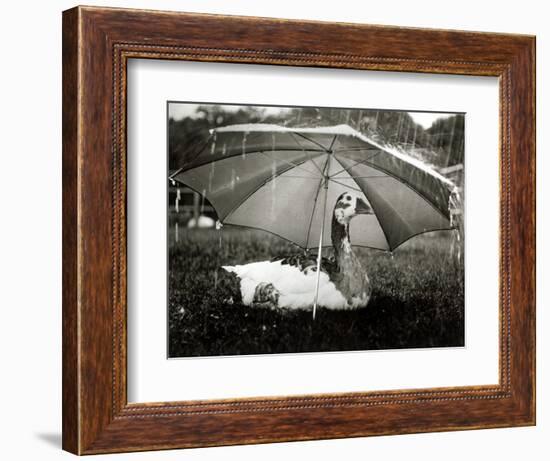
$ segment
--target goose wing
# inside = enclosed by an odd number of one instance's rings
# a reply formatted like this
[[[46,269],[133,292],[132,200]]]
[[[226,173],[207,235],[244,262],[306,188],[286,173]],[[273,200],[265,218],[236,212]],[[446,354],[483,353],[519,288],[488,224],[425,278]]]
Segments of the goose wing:
[[[308,252],[309,253],[300,254],[280,255],[271,259],[272,262],[276,262],[280,261],[282,265],[289,265],[295,267],[305,274],[309,273],[311,271],[316,272],[317,268],[317,254],[313,254]],[[321,271],[327,274],[331,279],[337,271],[337,266],[334,258],[321,257]]]

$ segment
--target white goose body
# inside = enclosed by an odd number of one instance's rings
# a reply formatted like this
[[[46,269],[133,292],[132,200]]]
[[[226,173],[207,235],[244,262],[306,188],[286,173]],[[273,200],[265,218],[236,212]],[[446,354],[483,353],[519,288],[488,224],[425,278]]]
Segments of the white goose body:
[[[371,289],[368,277],[360,262],[353,252],[349,238],[349,220],[359,214],[372,214],[372,208],[360,199],[348,193],[344,193],[338,199],[334,208],[331,233],[334,252],[334,262],[324,259],[319,277],[318,306],[334,310],[365,307],[370,299]],[[296,256],[277,258],[271,261],[264,261],[232,266],[222,266],[226,271],[234,273],[240,280],[240,289],[244,305],[291,309],[309,309],[314,305],[317,280],[317,273],[315,261],[316,257]]]
[[[257,289],[262,283],[266,286],[273,285],[279,293],[277,307],[291,309],[303,309],[311,307],[314,302],[317,277],[316,269],[302,270],[294,265],[284,264],[282,260],[276,261],[264,261],[234,266],[224,266],[225,270],[235,273],[240,279],[240,286],[243,305],[253,305],[257,295]],[[330,279],[328,274],[322,271],[319,278],[319,305],[331,309],[347,309],[347,300]]]

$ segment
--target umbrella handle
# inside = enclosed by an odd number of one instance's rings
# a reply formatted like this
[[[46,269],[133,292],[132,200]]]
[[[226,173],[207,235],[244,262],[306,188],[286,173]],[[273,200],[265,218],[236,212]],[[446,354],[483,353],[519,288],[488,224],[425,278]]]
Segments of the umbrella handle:
[[[324,186],[325,195],[324,197],[323,212],[319,242],[317,261],[317,274],[315,294],[313,309],[313,320],[315,320],[317,304],[318,304],[318,295],[320,279],[320,273],[322,254],[322,245],[324,233],[325,221],[326,209],[328,194],[328,177],[325,177]]]
[[[317,273],[316,286],[314,302],[313,309],[313,320],[315,320],[317,304],[318,302],[318,294],[320,279],[321,254],[322,248],[322,240],[324,231],[323,226],[322,226],[318,252],[317,263]]]

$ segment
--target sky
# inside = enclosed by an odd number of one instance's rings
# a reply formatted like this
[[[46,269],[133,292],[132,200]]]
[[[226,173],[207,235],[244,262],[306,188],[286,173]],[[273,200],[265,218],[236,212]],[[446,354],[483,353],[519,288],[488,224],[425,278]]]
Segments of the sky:
[[[196,116],[195,112],[198,106],[208,104],[200,104],[184,103],[186,104],[170,103],[169,106],[169,117],[174,119],[179,120],[186,117],[192,116]],[[274,115],[279,113],[286,108],[282,107],[274,107],[264,106],[265,113],[269,115]],[[225,105],[224,103],[224,108],[229,111],[236,111],[243,105]]]
[[[433,123],[436,119],[449,117],[454,114],[441,113],[425,112],[408,112],[411,117],[413,118],[414,122],[422,126],[424,129],[428,129]]]
[[[169,106],[169,117],[178,120],[186,117],[195,116],[195,111],[199,104],[190,104],[184,103],[180,104],[172,103]],[[415,122],[420,125],[425,129],[429,128],[436,119],[452,115],[453,114],[429,112],[408,112]],[[284,108],[277,107],[265,107],[266,113],[269,114],[277,114]],[[241,105],[224,105],[227,110],[237,110]]]

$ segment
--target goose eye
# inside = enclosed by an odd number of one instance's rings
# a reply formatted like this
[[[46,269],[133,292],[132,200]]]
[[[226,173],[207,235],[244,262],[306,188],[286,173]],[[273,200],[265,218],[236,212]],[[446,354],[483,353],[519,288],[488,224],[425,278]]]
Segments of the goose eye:
[[[351,201],[351,197],[350,196],[346,196],[346,198],[344,198],[348,201]]]

